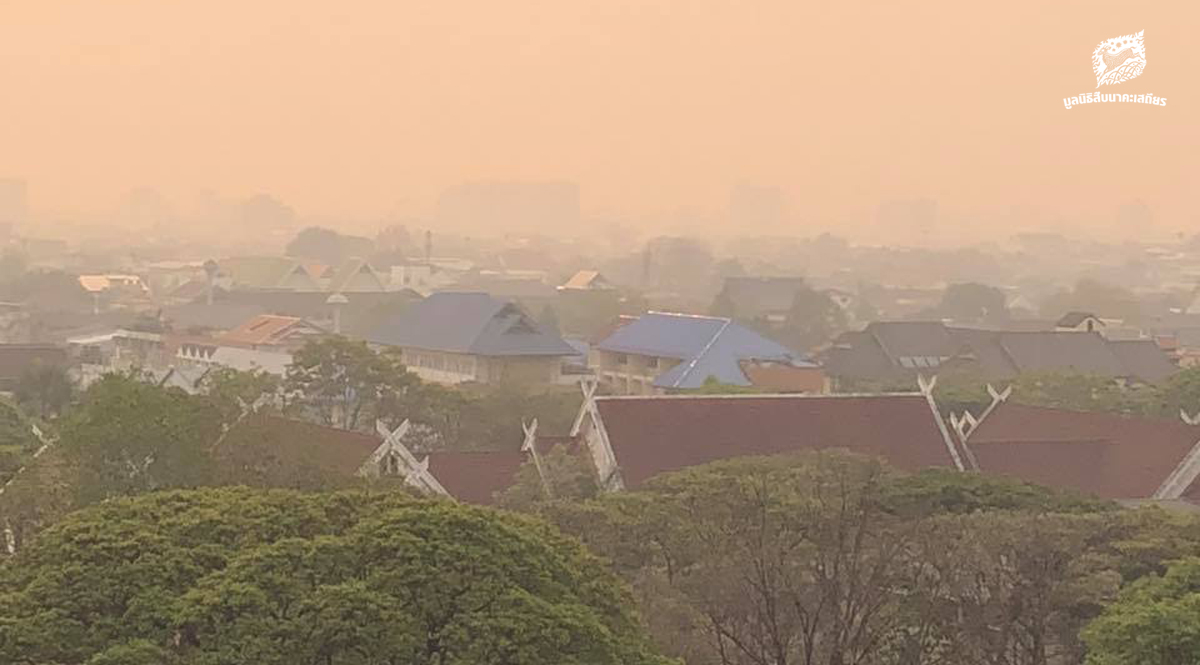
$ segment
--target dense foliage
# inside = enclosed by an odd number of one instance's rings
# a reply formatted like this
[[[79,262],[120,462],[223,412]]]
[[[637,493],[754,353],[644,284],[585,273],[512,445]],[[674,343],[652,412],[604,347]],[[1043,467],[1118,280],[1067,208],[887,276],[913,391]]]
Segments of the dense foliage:
[[[297,494],[290,491],[208,490],[162,493],[110,501],[75,514],[46,532],[0,571],[0,662],[51,665],[111,663],[230,664],[236,663],[321,664],[649,663],[662,661],[649,652],[622,586],[586,551],[535,520],[441,502],[415,500],[398,493]]]
[[[1112,504],[1001,479],[946,472],[902,475],[871,460],[833,452],[792,457],[736,459],[660,476],[639,490],[582,502],[542,503],[541,512],[607,559],[631,583],[660,648],[691,663],[732,665],[776,663],[934,665],[1044,665],[1081,662],[1086,651],[1079,632],[1111,602],[1123,583],[1165,570],[1170,559],[1200,551],[1200,522],[1161,510],[1123,511]],[[1200,631],[1200,616],[1190,625]]]
[[[1122,591],[1119,598],[1085,631],[1084,638],[1091,649],[1087,661],[1088,665],[1179,665],[1196,662],[1200,655],[1200,557],[1193,556],[1173,563],[1164,575],[1154,575],[1138,580]]]

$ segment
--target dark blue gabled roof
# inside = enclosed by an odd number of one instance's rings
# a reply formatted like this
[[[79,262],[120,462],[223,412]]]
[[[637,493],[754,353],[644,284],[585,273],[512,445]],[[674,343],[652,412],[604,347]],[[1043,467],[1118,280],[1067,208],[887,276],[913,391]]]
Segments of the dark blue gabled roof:
[[[385,321],[366,336],[369,341],[384,345],[487,356],[538,355],[573,355],[577,352],[556,334],[546,332],[517,305],[497,299],[485,293],[440,292],[434,294]]]

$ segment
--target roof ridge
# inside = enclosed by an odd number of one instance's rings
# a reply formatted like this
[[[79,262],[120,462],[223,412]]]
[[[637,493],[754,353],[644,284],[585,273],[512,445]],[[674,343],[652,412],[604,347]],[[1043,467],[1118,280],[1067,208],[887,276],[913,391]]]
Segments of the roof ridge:
[[[708,320],[721,321],[728,323],[732,322],[732,318],[718,316],[698,314],[657,310],[647,310],[646,314],[652,314],[677,317]]]
[[[695,368],[699,362],[711,349],[715,343],[725,331],[732,323],[732,319],[726,318],[720,328],[714,334],[707,344],[692,358],[688,365],[672,385],[672,387],[678,387],[683,380],[686,379]]]
[[[897,392],[895,393],[839,393],[825,394],[803,393],[777,393],[747,394],[740,393],[728,394],[673,394],[651,395],[598,395],[593,398],[598,401],[667,400],[726,399],[838,399],[851,398],[881,398],[914,397],[925,398],[921,392]]]

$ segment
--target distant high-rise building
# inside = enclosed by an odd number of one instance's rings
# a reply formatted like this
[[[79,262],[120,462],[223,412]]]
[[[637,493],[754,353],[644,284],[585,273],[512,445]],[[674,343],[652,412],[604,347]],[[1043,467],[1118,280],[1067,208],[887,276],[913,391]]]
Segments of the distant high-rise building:
[[[0,179],[0,229],[7,229],[24,224],[28,217],[28,210],[27,189],[25,181],[20,179],[12,178],[8,179]]]
[[[566,228],[578,228],[581,216],[579,187],[576,183],[564,181],[528,182],[487,181],[465,183],[447,189],[440,197],[437,206],[437,221],[442,227],[462,231],[482,231],[512,233],[537,233],[560,232]]]

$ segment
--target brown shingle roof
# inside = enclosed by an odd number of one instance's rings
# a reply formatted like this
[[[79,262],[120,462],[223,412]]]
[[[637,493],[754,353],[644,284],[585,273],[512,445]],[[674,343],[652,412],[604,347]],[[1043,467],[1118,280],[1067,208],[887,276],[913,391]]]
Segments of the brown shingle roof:
[[[429,470],[450,495],[461,501],[477,504],[491,504],[495,502],[495,495],[511,486],[517,471],[526,459],[526,454],[518,451],[507,452],[437,452],[429,454]]]
[[[968,444],[983,472],[1009,475],[1044,485],[1075,489],[1105,498],[1130,499],[1151,497],[1200,439],[1200,427],[1188,425],[1180,420],[1136,417],[1105,413],[1080,412],[1023,405],[1005,402],[988,415],[969,436]]]
[[[634,487],[656,474],[737,456],[778,454],[803,450],[844,448],[857,453],[877,456],[900,468],[912,470],[933,466],[955,466],[936,416],[925,396],[918,394],[841,396],[808,396],[796,395],[750,396],[599,397],[595,402],[626,487]]]

